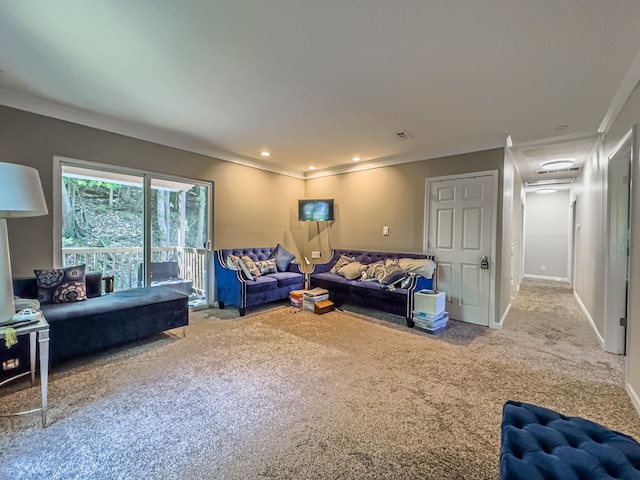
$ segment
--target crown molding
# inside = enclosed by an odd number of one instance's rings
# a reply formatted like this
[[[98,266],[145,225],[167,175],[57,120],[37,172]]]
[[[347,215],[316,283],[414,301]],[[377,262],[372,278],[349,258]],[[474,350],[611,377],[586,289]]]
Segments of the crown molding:
[[[0,104],[5,106],[56,119],[113,133],[170,147],[245,166],[305,180],[305,173],[300,171],[272,164],[207,145],[187,136],[158,128],[154,128],[105,115],[98,114],[6,89],[0,87]]]
[[[638,51],[623,79],[617,91],[607,112],[598,129],[598,133],[607,133],[613,123],[633,91],[640,81],[640,51]]]

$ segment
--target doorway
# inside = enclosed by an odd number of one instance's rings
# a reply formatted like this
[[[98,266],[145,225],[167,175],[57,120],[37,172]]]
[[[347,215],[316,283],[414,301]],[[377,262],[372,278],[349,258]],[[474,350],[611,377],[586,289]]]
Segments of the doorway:
[[[608,226],[607,283],[605,295],[605,350],[612,353],[626,354],[626,327],[628,307],[628,279],[629,265],[630,223],[629,214],[630,210],[631,184],[630,180],[632,160],[631,156],[633,135],[631,131],[609,157],[607,182]]]
[[[427,220],[426,249],[428,254],[435,255],[438,266],[437,277],[437,288],[446,293],[446,308],[449,313],[450,318],[480,325],[488,326],[494,322],[495,269],[497,190],[497,172],[478,172],[478,173],[435,178],[427,180]]]

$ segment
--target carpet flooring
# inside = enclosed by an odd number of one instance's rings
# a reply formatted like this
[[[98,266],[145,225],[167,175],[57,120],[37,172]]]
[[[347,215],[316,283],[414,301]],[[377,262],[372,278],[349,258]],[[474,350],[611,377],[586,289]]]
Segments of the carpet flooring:
[[[0,419],[0,479],[498,479],[501,408],[507,399],[524,401],[587,418],[640,439],[640,418],[624,390],[624,357],[603,352],[566,283],[527,280],[513,303],[503,329],[494,330],[451,320],[446,330],[435,336],[402,326],[402,319],[361,310],[337,311],[320,316],[282,304],[250,311],[240,319],[236,309],[214,309],[193,313],[183,339],[181,329],[53,368],[50,375],[48,429],[40,429],[39,414]],[[0,390],[1,411],[39,406],[39,389],[22,382]]]

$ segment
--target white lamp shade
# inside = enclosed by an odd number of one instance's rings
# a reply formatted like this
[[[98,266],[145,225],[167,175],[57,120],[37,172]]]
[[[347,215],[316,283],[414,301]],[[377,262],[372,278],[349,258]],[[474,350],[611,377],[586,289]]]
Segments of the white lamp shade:
[[[14,218],[45,215],[48,213],[47,207],[44,196],[38,171],[31,167],[16,164],[0,162],[0,218]]]

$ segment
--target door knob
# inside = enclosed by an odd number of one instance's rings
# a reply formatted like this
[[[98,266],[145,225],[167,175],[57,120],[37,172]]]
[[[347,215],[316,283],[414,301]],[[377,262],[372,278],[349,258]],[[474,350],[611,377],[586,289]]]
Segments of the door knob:
[[[489,269],[489,260],[487,256],[483,256],[481,259],[480,266],[481,269]]]

